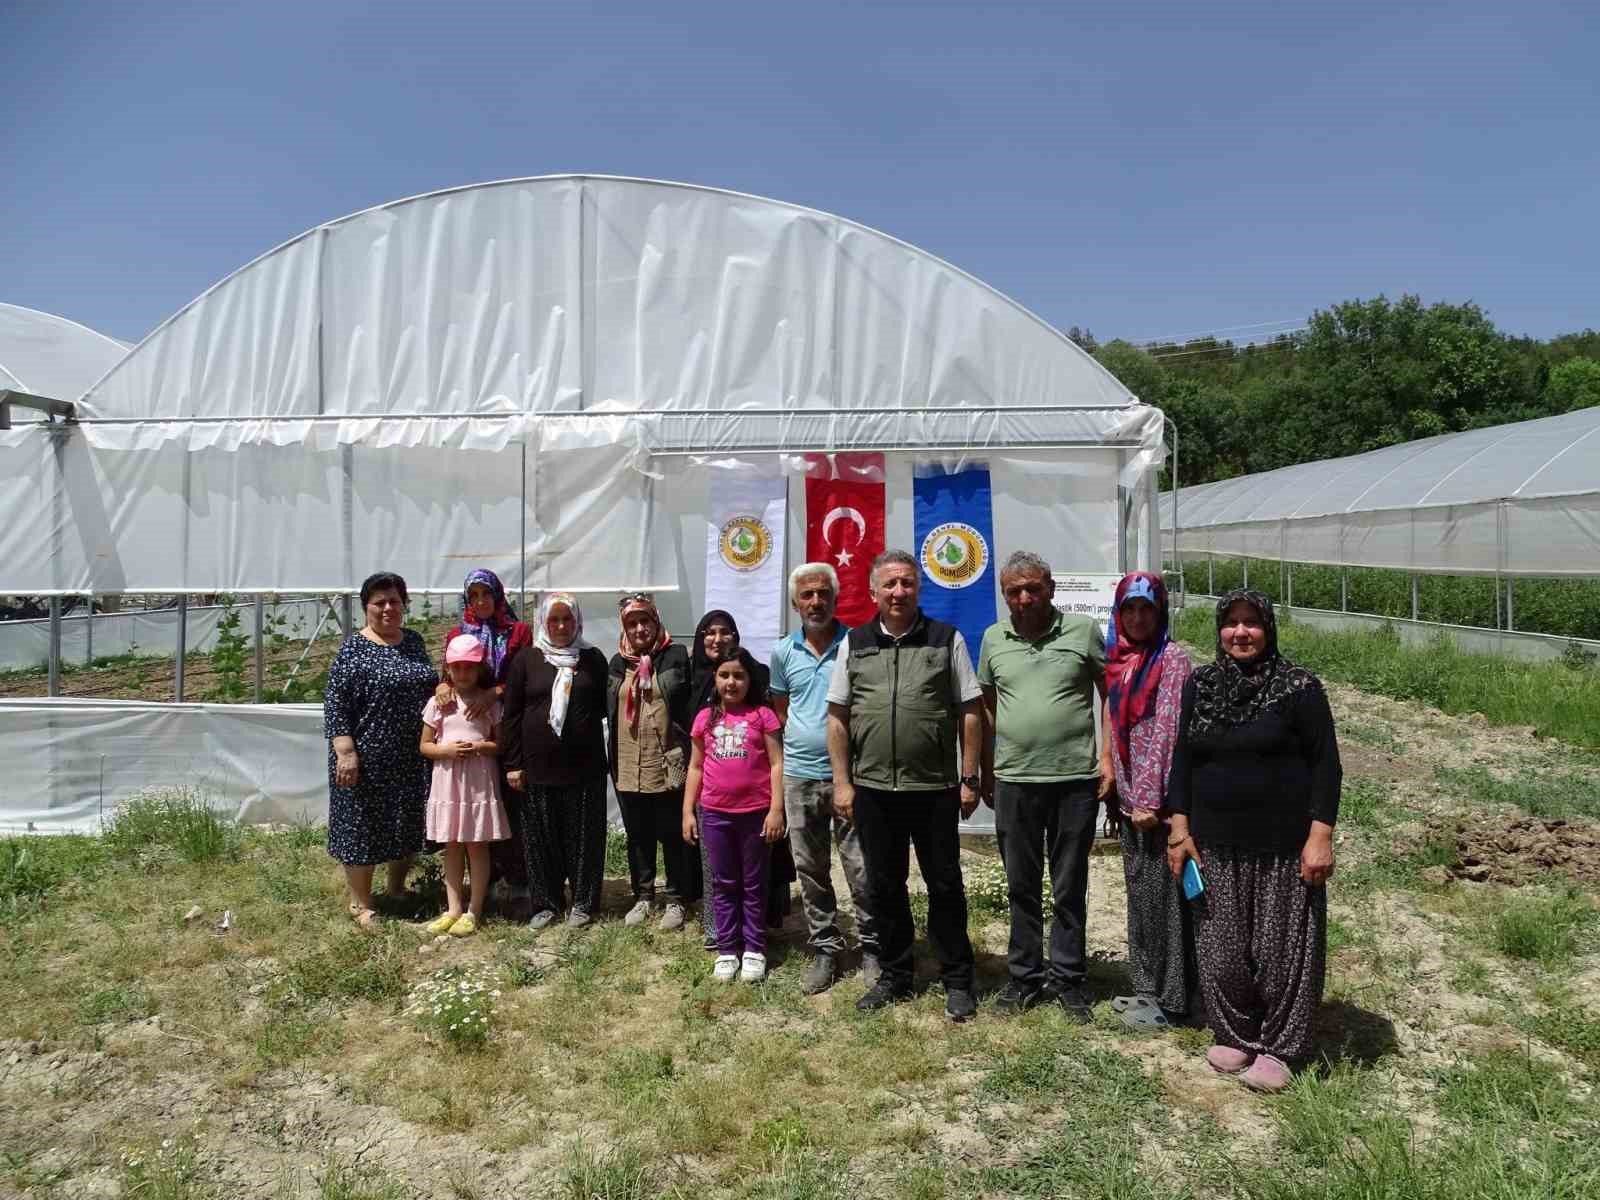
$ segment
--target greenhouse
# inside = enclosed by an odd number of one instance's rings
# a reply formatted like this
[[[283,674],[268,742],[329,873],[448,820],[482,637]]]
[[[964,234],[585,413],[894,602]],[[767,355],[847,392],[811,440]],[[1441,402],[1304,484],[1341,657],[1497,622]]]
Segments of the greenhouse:
[[[1600,407],[1409,442],[1350,457],[1319,461],[1182,489],[1164,498],[1161,514],[1168,548],[1177,545],[1191,589],[1211,588],[1214,559],[1228,557],[1341,568],[1381,568],[1410,575],[1412,618],[1419,616],[1419,577],[1438,575],[1492,578],[1496,583],[1496,627],[1510,632],[1517,628],[1514,579],[1600,577]],[[1282,593],[1293,603],[1293,574],[1286,571]]]
[[[1163,419],[1063,335],[973,277],[898,240],[831,215],[751,196],[651,181],[575,175],[508,181],[417,196],[326,223],[262,255],[183,308],[77,395],[70,419],[0,433],[0,490],[8,511],[39,514],[0,533],[0,590],[58,597],[131,593],[348,596],[373,569],[399,570],[415,591],[457,596],[467,567],[492,567],[522,601],[554,585],[593,598],[586,635],[602,648],[614,645],[616,593],[652,589],[673,631],[687,630],[706,604],[715,545],[707,523],[733,479],[770,496],[774,569],[762,601],[772,637],[788,626],[782,576],[806,555],[808,482],[857,476],[882,483],[886,543],[912,544],[914,476],[982,467],[992,482],[992,554],[1033,548],[1089,589],[1153,557]],[[124,758],[129,779],[166,747],[252,820],[321,812],[326,790],[319,714],[239,706],[12,701],[0,730],[53,749],[6,782],[0,822],[58,828],[84,825],[128,786],[115,778]]]

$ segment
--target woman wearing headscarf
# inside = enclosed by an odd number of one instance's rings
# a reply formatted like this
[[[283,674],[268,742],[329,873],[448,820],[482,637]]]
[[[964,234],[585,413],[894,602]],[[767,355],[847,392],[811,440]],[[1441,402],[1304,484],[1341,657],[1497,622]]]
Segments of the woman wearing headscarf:
[[[1141,571],[1126,575],[1117,586],[1108,630],[1106,728],[1102,754],[1112,764],[1121,818],[1119,824],[1127,897],[1129,964],[1134,995],[1113,998],[1112,1005],[1127,1024],[1139,1028],[1164,1028],[1188,1013],[1194,972],[1192,930],[1180,883],[1171,875],[1167,861],[1168,781],[1178,730],[1183,687],[1193,671],[1187,653],[1169,637],[1168,591],[1158,575]]]
[[[497,698],[503,698],[512,663],[519,652],[534,642],[533,633],[510,606],[502,582],[494,572],[486,569],[474,569],[468,573],[463,585],[461,622],[445,636],[445,645],[461,634],[472,634],[484,647]]]
[[[509,604],[503,583],[493,571],[479,568],[468,572],[463,585],[460,623],[445,636],[445,647],[457,636],[470,633],[484,648],[493,686],[494,698],[503,701],[511,667],[519,653],[534,642],[533,632]],[[513,889],[524,889],[527,883],[520,805],[508,796],[509,838],[491,843],[491,880],[502,880]],[[446,680],[435,693],[442,708],[453,702],[454,695]],[[505,768],[501,761],[502,783]]]
[[[1259,592],[1237,589],[1218,600],[1216,662],[1197,669],[1183,689],[1178,739],[1169,783],[1170,835],[1167,840],[1169,868],[1179,878],[1188,860],[1196,862],[1205,887],[1194,913],[1200,982],[1215,1043],[1206,1060],[1219,1073],[1238,1075],[1252,1090],[1279,1091],[1290,1083],[1292,1066],[1309,1057],[1312,1021],[1322,994],[1326,948],[1326,882],[1334,868],[1332,836],[1337,817],[1342,774],[1331,709],[1319,679],[1279,654],[1273,604]]]
[[[544,596],[534,645],[514,659],[507,683],[503,724],[507,780],[524,820],[524,855],[533,914],[530,927],[541,930],[556,918],[571,884],[570,927],[589,925],[598,910],[604,871],[606,828],[606,755],[604,726],[607,664],[602,653],[582,638],[582,610],[572,594],[555,591]]]
[[[725,610],[715,609],[707,612],[696,626],[691,652],[693,705],[690,722],[700,709],[711,706],[715,700],[715,672],[721,662],[736,655],[740,648],[740,635],[734,616]],[[779,926],[791,909],[790,886],[798,877],[788,839],[786,835],[772,844],[767,913],[768,925]],[[770,705],[770,668],[755,660],[746,703],[757,706]],[[711,904],[703,904],[702,921],[705,947],[708,951],[717,949]],[[697,868],[701,885],[710,875],[703,837],[700,841]]]
[[[647,920],[655,902],[657,846],[665,865],[665,908],[659,927],[669,930],[683,927],[686,908],[699,894],[699,873],[690,871],[691,856],[681,837],[682,790],[687,766],[690,713],[690,662],[687,650],[669,637],[652,598],[642,592],[624,596],[618,605],[621,628],[618,652],[610,658],[607,685],[611,771],[624,824],[634,905],[623,920],[631,926]]]

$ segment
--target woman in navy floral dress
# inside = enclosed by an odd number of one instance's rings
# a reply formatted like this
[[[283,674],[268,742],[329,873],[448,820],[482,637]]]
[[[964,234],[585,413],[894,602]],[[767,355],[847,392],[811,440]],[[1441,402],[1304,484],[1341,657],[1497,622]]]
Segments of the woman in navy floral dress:
[[[403,892],[410,859],[423,848],[425,807],[430,784],[430,764],[419,752],[421,714],[439,679],[420,634],[402,627],[408,591],[402,577],[384,571],[367,578],[360,592],[367,625],[345,639],[330,669],[325,695],[325,734],[330,739],[329,854],[344,866],[351,897],[350,910],[359,924],[369,926],[377,921],[371,895],[375,864],[388,863],[387,890],[391,896]]]

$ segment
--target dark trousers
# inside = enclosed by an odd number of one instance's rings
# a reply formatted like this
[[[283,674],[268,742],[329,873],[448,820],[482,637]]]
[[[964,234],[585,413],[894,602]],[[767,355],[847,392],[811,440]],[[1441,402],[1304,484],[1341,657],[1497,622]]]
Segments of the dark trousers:
[[[659,793],[641,793],[618,790],[617,795],[625,832],[632,890],[636,900],[653,900],[656,889],[657,846],[661,848],[665,877],[663,893],[668,903],[682,903],[693,897],[685,895],[684,860],[688,850],[682,838],[682,790]]]
[[[1008,964],[1012,980],[1031,989],[1083,985],[1086,973],[1086,908],[1089,859],[1098,808],[1093,781],[1022,783],[997,780],[994,804],[997,842],[1007,876],[1010,917]],[[1053,912],[1048,971],[1043,960],[1042,883],[1047,853]]]
[[[571,885],[571,908],[593,914],[598,912],[604,873],[606,833],[606,777],[600,774],[583,783],[571,785],[529,785],[522,795],[525,861],[533,913],[564,907],[567,883]]]
[[[899,991],[912,987],[914,927],[907,886],[910,850],[913,846],[928,895],[928,939],[939,961],[945,988],[972,989],[974,981],[974,954],[967,930],[967,904],[961,871],[959,837],[959,794],[955,789],[923,792],[894,792],[858,787],[855,792],[854,822],[861,844],[871,909],[878,932],[879,958],[885,984]]]

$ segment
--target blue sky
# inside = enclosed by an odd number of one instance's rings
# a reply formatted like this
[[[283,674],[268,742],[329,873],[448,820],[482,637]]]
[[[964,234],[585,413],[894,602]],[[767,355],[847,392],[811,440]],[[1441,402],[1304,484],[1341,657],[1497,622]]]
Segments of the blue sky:
[[[323,220],[413,193],[494,178],[576,171],[648,176],[733,188],[833,211],[910,241],[973,273],[1058,325],[1135,338],[1298,321],[1321,305],[1381,292],[1480,303],[1504,330],[1543,337],[1600,323],[1600,26],[1581,4],[1152,5],[567,3],[83,3],[0,0],[0,70],[8,113],[0,125],[0,299],[62,314],[122,338],[136,338],[244,261]]]

